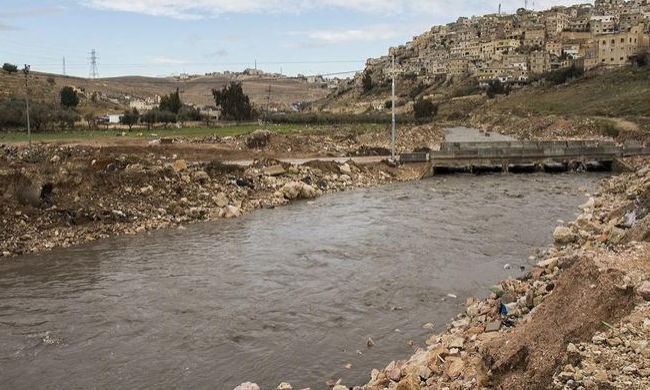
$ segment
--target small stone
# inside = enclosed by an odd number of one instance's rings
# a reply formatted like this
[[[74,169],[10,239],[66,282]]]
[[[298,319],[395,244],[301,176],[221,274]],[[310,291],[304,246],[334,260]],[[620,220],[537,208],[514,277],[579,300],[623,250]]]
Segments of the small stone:
[[[185,160],[181,159],[179,159],[172,163],[172,165],[171,165],[174,171],[177,173],[187,170],[187,164]]]
[[[278,176],[282,175],[286,173],[285,169],[280,165],[275,165],[268,167],[264,168],[261,170],[262,174],[266,175],[267,176]]]
[[[402,374],[400,369],[396,367],[395,367],[388,372],[388,378],[393,381],[398,382],[401,378]]]
[[[435,327],[436,326],[432,323],[430,322],[425,324],[421,327],[424,329],[433,331]]]
[[[352,173],[351,167],[346,163],[340,166],[339,165],[339,170],[341,173],[342,174],[347,175],[351,175]]]
[[[453,339],[449,345],[449,348],[455,348],[462,349],[464,345],[465,340],[463,338],[459,337],[454,339]]]
[[[500,330],[501,326],[501,321],[496,320],[498,321],[493,321],[486,324],[485,331],[486,333],[493,332],[497,332]]]
[[[208,183],[211,179],[209,175],[204,171],[200,170],[201,171],[197,171],[192,174],[192,178],[196,181],[202,184]]]
[[[374,346],[375,344],[373,340],[369,337],[366,344],[368,348],[370,348]]]
[[[292,387],[290,383],[285,382],[281,382],[276,388],[278,390],[292,390]]]
[[[512,268],[510,264],[506,264],[503,266],[504,270],[510,270]]]
[[[454,379],[458,377],[462,372],[465,366],[464,360],[458,359],[452,362],[449,367],[447,371],[447,376],[448,374],[449,378]]]
[[[234,390],[260,390],[260,388],[257,384],[249,382],[245,382],[236,387]]]
[[[567,352],[570,353],[577,353],[579,352],[578,349],[575,344],[571,343],[569,343],[567,347]]]

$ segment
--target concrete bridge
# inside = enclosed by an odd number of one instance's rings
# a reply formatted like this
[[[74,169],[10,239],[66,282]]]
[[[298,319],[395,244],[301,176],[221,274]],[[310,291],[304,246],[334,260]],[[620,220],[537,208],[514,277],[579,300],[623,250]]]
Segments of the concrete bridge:
[[[529,171],[541,170],[548,171],[560,171],[580,168],[599,167],[603,169],[611,169],[616,158],[641,155],[650,155],[650,149],[639,143],[629,143],[620,147],[613,142],[593,140],[595,141],[516,141],[494,142],[449,142],[442,145],[440,150],[427,153],[416,153],[404,154],[400,157],[403,163],[416,162],[430,162],[433,173],[445,171],[514,171],[518,170]]]

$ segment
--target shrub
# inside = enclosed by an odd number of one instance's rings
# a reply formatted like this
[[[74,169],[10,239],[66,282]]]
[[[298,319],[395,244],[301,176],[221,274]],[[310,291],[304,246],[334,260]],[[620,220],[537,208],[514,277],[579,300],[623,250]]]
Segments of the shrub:
[[[2,67],[2,69],[6,72],[10,74],[12,73],[16,73],[18,71],[18,67],[15,65],[7,63],[3,63],[5,64]]]
[[[510,89],[508,86],[504,86],[504,84],[499,80],[492,80],[494,81],[490,81],[486,92],[488,97],[492,99],[493,98],[494,98],[498,95],[507,95],[510,93]]]
[[[366,70],[363,75],[362,81],[363,93],[367,93],[371,91],[373,87],[373,82],[371,72],[372,71]]]
[[[557,85],[566,83],[570,79],[581,77],[584,73],[584,69],[573,64],[570,67],[566,68],[559,69],[550,73],[546,74],[543,78]]]
[[[75,111],[69,108],[62,108],[55,111],[53,117],[54,115],[54,120],[59,126],[60,130],[70,129],[74,129],[75,123],[81,119],[80,115]]]
[[[421,82],[416,86],[409,92],[409,96],[411,99],[415,99],[422,93],[427,89],[427,85]]]
[[[619,130],[614,123],[608,120],[599,120],[595,122],[598,128],[601,135],[613,138],[617,138],[618,137],[620,132]]]
[[[80,100],[76,91],[72,87],[66,86],[61,89],[60,94],[60,102],[62,107],[69,108],[73,108],[78,106]]]
[[[414,115],[417,120],[430,119],[436,116],[438,112],[438,105],[434,104],[431,100],[425,99],[420,99],[414,103],[413,109]]]

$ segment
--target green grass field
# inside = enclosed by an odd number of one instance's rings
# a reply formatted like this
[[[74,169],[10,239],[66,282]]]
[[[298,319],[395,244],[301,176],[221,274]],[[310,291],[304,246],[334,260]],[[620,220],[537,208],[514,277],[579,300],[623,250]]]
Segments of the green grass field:
[[[222,137],[246,134],[263,128],[277,134],[286,134],[316,132],[322,132],[330,130],[334,126],[318,126],[298,124],[274,124],[263,126],[255,124],[246,124],[244,125],[233,125],[221,127],[205,127],[159,128],[148,130],[144,128],[135,128],[131,131],[120,129],[96,129],[92,130],[80,129],[63,131],[57,130],[36,133],[32,133],[32,141],[83,140],[104,139],[129,137],[134,138],[174,137],[199,138],[214,135]],[[0,142],[23,142],[29,140],[27,132],[0,132]],[[360,132],[368,132],[385,130],[385,125],[364,124],[362,125],[346,125],[343,127]]]

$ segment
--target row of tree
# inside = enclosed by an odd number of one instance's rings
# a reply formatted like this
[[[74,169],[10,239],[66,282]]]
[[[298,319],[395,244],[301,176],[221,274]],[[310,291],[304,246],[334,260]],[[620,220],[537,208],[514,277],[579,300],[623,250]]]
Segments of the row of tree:
[[[57,127],[61,129],[69,129],[74,127],[75,123],[82,119],[76,110],[60,106],[55,106],[39,102],[32,102],[30,105],[30,121],[32,128],[36,131],[45,131]],[[0,129],[17,128],[22,128],[26,127],[26,117],[25,100],[7,99],[0,101]]]
[[[120,122],[132,129],[132,127],[140,123],[146,125],[149,129],[157,124],[161,124],[165,127],[171,124],[178,123],[184,124],[191,121],[206,121],[208,124],[211,118],[207,115],[201,113],[199,109],[182,103],[179,88],[176,91],[168,95],[162,97],[158,108],[149,111],[141,114],[135,109],[125,111],[121,117]],[[232,83],[219,90],[213,88],[212,92],[215,103],[221,110],[222,119],[240,121],[252,120],[256,118],[257,114],[252,105],[249,98],[243,91],[241,83]]]
[[[70,87],[63,87],[60,92],[60,98],[59,105],[45,103],[37,101],[30,102],[30,123],[35,131],[44,131],[56,127],[63,129],[74,128],[75,123],[82,119],[76,108],[80,101],[77,91]],[[0,129],[26,127],[26,105],[25,100],[21,99],[9,98],[10,99],[0,100]],[[14,72],[13,68],[9,67],[5,63],[3,70],[9,72]]]

